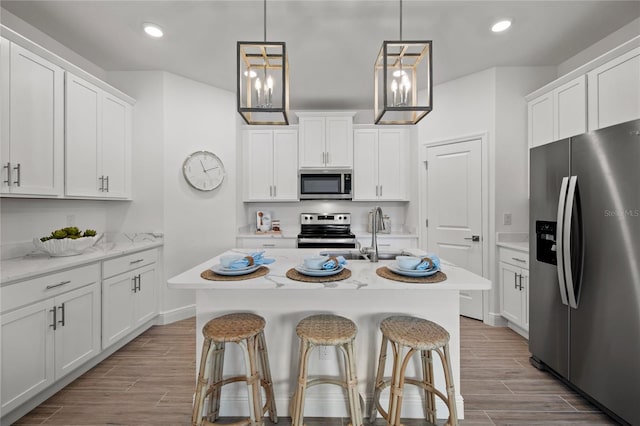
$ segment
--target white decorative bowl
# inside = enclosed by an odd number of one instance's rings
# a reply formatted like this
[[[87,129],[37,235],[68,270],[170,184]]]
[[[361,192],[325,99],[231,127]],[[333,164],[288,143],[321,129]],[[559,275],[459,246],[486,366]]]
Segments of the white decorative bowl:
[[[98,234],[93,237],[83,237],[76,239],[71,239],[67,238],[63,239],[51,239],[44,242],[37,238],[33,238],[33,243],[37,249],[47,252],[51,256],[55,257],[79,255],[92,246],[102,237],[102,234]]]

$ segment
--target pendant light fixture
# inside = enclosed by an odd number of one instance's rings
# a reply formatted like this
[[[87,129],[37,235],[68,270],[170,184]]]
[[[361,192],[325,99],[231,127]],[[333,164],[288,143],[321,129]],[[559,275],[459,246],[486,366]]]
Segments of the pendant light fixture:
[[[400,41],[384,41],[374,66],[374,114],[375,124],[415,124],[432,110],[432,40],[416,41],[402,41],[402,0],[400,0]],[[418,90],[426,89],[426,94],[418,99]]]
[[[289,95],[289,85],[288,62],[286,52],[286,44],[282,42],[267,42],[266,21],[266,0],[264,0],[264,42],[237,42],[237,109],[247,124],[254,125],[288,125]]]

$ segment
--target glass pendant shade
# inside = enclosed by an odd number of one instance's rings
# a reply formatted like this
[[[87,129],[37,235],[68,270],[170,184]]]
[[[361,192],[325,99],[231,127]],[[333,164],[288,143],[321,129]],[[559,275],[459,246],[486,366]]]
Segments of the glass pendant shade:
[[[289,95],[289,85],[288,62],[286,52],[286,46],[284,42],[237,42],[237,103],[238,111],[247,124],[256,125],[288,125]]]
[[[374,83],[375,87],[374,114],[375,124],[415,124],[432,110],[432,41],[384,41],[376,61],[374,69]]]

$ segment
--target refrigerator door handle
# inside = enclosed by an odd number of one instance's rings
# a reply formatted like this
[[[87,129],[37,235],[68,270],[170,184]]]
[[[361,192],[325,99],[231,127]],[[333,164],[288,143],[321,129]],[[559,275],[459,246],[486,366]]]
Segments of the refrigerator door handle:
[[[574,278],[572,272],[571,248],[570,244],[571,240],[571,221],[575,199],[575,195],[577,182],[577,176],[571,176],[569,180],[569,184],[567,193],[568,197],[564,214],[563,249],[563,258],[565,262],[564,266],[566,279],[566,289],[569,300],[569,306],[574,309],[577,309],[577,300],[574,283]]]
[[[557,215],[557,231],[556,240],[557,244],[556,257],[557,270],[560,294],[562,303],[568,306],[566,282],[565,283],[564,249],[563,251],[564,244],[563,240],[565,232],[564,231],[565,204],[566,204],[567,189],[569,181],[569,177],[563,177],[559,197]]]

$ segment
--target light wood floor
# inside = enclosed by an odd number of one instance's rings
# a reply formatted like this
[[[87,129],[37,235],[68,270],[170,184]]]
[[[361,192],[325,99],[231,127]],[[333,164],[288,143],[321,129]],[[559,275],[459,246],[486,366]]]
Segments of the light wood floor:
[[[50,425],[189,425],[195,372],[195,319],[191,319],[164,326],[153,327],[15,423],[21,425],[45,424]],[[507,328],[496,328],[462,317],[461,322],[461,392],[465,400],[465,419],[463,425],[565,424],[600,425],[615,425],[615,423],[546,372],[541,372],[530,366],[526,340]],[[349,424],[347,419],[305,419],[306,426],[340,426]],[[427,425],[423,420],[406,420],[405,426]],[[290,425],[290,419],[284,418],[279,420],[278,425]],[[375,425],[385,425],[382,420]]]

